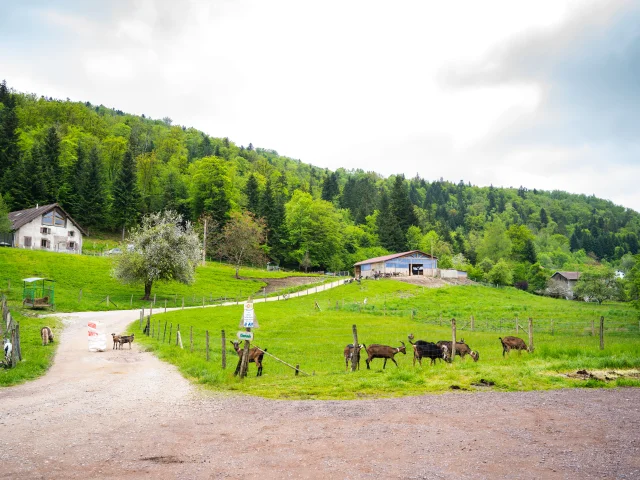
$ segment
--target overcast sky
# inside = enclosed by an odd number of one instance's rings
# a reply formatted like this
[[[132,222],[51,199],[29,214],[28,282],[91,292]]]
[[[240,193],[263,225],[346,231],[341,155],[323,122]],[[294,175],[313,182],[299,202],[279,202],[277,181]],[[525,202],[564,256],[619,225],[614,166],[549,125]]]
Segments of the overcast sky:
[[[433,180],[441,178],[484,186],[525,187],[596,195],[640,212],[640,1],[499,0],[469,1],[228,0],[206,1],[27,1],[4,3],[0,20],[0,77],[18,91],[91,102],[154,118],[171,117],[175,124],[195,127],[215,137],[227,136],[238,144],[274,149],[284,155],[326,168],[360,168],[388,175],[398,173]]]

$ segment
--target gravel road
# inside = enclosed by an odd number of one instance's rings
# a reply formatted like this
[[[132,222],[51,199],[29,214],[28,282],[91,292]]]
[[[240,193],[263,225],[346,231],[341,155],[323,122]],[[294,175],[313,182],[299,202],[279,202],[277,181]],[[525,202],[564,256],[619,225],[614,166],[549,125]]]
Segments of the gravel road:
[[[280,401],[203,392],[186,381],[175,368],[134,347],[97,353],[88,353],[86,323],[89,318],[104,322],[107,332],[120,331],[138,316],[138,311],[68,314],[54,364],[46,376],[24,385],[0,389],[0,479],[117,479],[137,478],[186,479],[231,478],[417,479],[516,478],[529,479],[640,478],[640,389],[588,390],[512,393],[464,393],[363,401]]]

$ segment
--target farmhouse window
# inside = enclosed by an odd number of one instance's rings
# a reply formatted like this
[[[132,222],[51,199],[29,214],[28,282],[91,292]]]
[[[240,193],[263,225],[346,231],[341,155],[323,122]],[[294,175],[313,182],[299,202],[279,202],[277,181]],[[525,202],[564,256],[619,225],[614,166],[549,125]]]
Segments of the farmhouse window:
[[[66,248],[71,249],[76,249],[76,242],[70,241],[69,243],[68,241],[68,247]]]
[[[45,234],[49,234],[51,233],[51,229],[48,227],[41,227],[40,233]]]
[[[50,246],[50,241],[46,239],[41,239],[41,247],[44,248],[49,248]]]
[[[66,227],[66,218],[59,213],[60,212],[55,211],[54,214],[54,222],[56,226],[65,227]]]
[[[73,231],[69,231],[68,233],[69,237],[74,237],[75,232]]]
[[[42,224],[45,225],[54,225],[53,214],[53,212],[48,212],[42,216]]]
[[[25,236],[24,239],[24,246],[27,247],[31,247],[32,245],[32,237],[28,236]]]

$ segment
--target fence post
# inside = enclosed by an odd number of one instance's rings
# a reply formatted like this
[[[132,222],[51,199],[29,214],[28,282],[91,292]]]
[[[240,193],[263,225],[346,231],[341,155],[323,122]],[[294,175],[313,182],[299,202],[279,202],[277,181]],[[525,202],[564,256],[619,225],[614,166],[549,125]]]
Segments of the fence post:
[[[151,337],[154,338],[155,338],[155,324],[152,324],[151,327]],[[149,337],[149,334],[148,335]]]
[[[225,330],[221,330],[222,346],[222,368],[226,370],[226,337]]]
[[[190,351],[193,352],[193,326],[191,326],[190,329]]]
[[[534,350],[533,327],[533,321],[531,317],[529,317],[529,351],[531,354]]]
[[[471,331],[474,331],[475,329],[475,320],[473,315],[471,315]]]
[[[209,333],[207,329],[206,333],[205,338],[206,336],[206,360],[208,361],[210,360],[209,345]]]
[[[132,303],[133,295],[132,293],[130,300],[130,309],[132,307]]]
[[[170,324],[169,332],[169,336],[168,341],[169,345],[171,344],[172,328],[172,321]]]
[[[150,335],[151,325],[151,317],[149,316],[147,316],[147,321],[146,325],[147,335],[148,337]]]
[[[249,358],[249,348],[250,342],[249,340],[245,340],[244,348],[242,356],[239,374],[241,379],[242,378],[246,377],[248,368]],[[249,332],[252,330],[248,326],[245,331]]]
[[[357,367],[360,353],[358,349],[359,343],[358,344],[357,326],[354,324],[352,327],[353,339],[354,351],[353,349],[352,362],[351,371],[355,373]]]
[[[600,349],[603,350],[604,348],[604,316],[601,316],[600,319]]]
[[[456,322],[455,318],[451,318],[452,338],[452,348],[450,361],[453,363],[455,357],[456,351]]]
[[[202,308],[206,307],[205,306],[205,296],[203,296],[202,301]]]
[[[295,375],[296,376],[298,376],[299,372],[299,364],[296,364]]]
[[[516,335],[519,334],[519,330],[518,317],[516,317],[515,320],[515,325]]]
[[[22,361],[21,351],[20,330],[20,326],[19,322],[16,322],[15,329],[15,339],[14,348],[15,348],[17,352],[17,356],[19,361]]]
[[[180,327],[178,323],[177,326],[177,331],[176,342],[176,346],[178,346],[178,339],[180,335]]]
[[[164,343],[166,338],[167,322],[166,320],[165,322],[164,329],[163,338],[162,342]]]
[[[107,309],[109,309],[109,305],[110,301],[109,295],[107,295],[106,300]]]
[[[591,335],[594,336],[595,336],[595,323],[593,318],[592,317],[591,324]]]
[[[160,340],[160,333],[161,327],[160,329],[161,324],[161,320],[159,318],[158,322],[157,339],[159,342]],[[166,321],[165,323],[165,335],[166,333]],[[164,341],[164,335],[163,337],[163,343]]]
[[[156,303],[156,294],[154,294],[153,305],[157,304]]]

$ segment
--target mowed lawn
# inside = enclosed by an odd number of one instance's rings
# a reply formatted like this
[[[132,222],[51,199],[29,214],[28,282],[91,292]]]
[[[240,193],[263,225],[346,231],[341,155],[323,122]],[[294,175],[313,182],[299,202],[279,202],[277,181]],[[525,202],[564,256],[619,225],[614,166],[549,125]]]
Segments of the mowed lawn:
[[[111,275],[116,258],[112,257],[85,256],[6,248],[1,248],[0,253],[0,294],[4,293],[13,307],[21,306],[23,285],[22,278],[41,277],[55,280],[55,296],[56,312],[91,311],[148,307],[150,302],[142,300],[145,288],[141,285],[123,285]],[[268,272],[263,269],[241,268],[240,273],[241,279],[235,279],[235,270],[230,266],[208,261],[206,266],[197,266],[195,283],[189,286],[176,282],[158,282],[153,285],[152,298],[155,294],[157,308],[164,307],[166,299],[168,307],[181,306],[184,298],[185,306],[213,303],[217,300],[241,298],[261,292],[266,283],[260,279],[269,278],[280,278],[300,274],[296,273]],[[105,300],[109,295],[109,305]]]
[[[263,376],[256,378],[256,367],[251,363],[248,378],[241,380],[233,375],[238,358],[230,344],[239,330],[242,306],[220,307],[179,311],[153,316],[151,324],[154,337],[142,337],[138,321],[130,326],[140,343],[163,359],[176,365],[186,377],[213,390],[232,391],[273,398],[322,399],[346,399],[411,395],[456,389],[471,391],[492,389],[501,391],[585,387],[640,386],[640,335],[638,329],[638,312],[629,305],[616,303],[600,305],[537,297],[511,288],[497,289],[479,286],[464,286],[424,289],[390,280],[379,280],[345,285],[316,295],[254,305],[260,328],[256,329],[254,343],[291,365],[299,364],[304,375],[295,376],[293,369],[265,355]],[[413,333],[416,339],[434,341],[451,339],[451,318],[457,318],[457,339],[463,337],[469,346],[481,354],[477,364],[468,358],[449,364],[439,361],[433,366],[427,361],[415,366],[407,335]],[[346,372],[343,352],[345,345],[352,342],[352,327],[356,324],[360,342],[368,345],[375,343],[398,346],[402,340],[408,347],[406,355],[397,354],[398,368],[390,360],[383,371],[383,360],[375,359],[369,371],[363,358],[358,372]],[[533,319],[535,352],[531,354],[515,352],[503,359],[499,336],[515,335],[516,316],[521,326],[528,327],[528,317]],[[566,375],[583,369],[595,372],[616,371],[625,375],[609,374],[611,381],[571,378]],[[605,317],[605,349],[600,351],[598,331],[600,317]],[[222,369],[222,329],[226,335],[227,369]],[[184,348],[176,347],[176,331],[179,327]],[[210,361],[206,360],[206,331],[209,335]],[[520,329],[519,336],[528,343],[528,333]],[[474,316],[475,328],[472,332],[470,315]],[[597,332],[592,337],[592,319]]]

